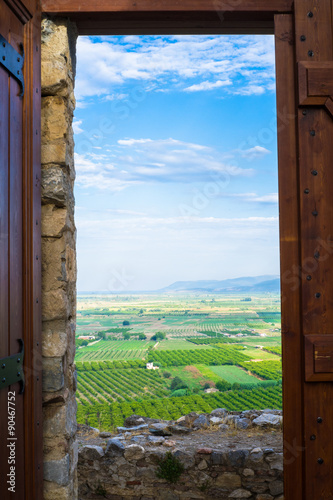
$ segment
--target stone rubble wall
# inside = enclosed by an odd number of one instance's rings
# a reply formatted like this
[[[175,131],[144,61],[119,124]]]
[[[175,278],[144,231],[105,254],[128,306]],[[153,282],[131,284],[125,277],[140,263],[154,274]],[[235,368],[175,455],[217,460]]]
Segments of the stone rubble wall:
[[[75,398],[76,378],[74,361],[75,349],[76,292],[76,261],[73,187],[75,175],[74,166],[74,146],[72,124],[75,101],[73,92],[75,71],[75,46],[77,36],[75,26],[66,19],[53,19],[45,18],[42,24],[42,263],[43,365],[44,496],[45,500],[75,500],[77,496],[77,487],[76,402]]]
[[[259,448],[254,434],[252,446],[239,449],[223,449],[223,433],[238,420],[249,420],[251,428],[256,426],[269,429],[281,427],[281,413],[242,412],[247,415],[231,415],[223,409],[216,409],[209,415],[190,414],[174,422],[157,422],[152,419],[131,417],[125,421],[126,427],[118,428],[118,436],[107,439],[105,447],[85,442],[79,450],[78,472],[79,480],[79,496],[80,500],[105,498],[111,500],[174,500],[215,499],[283,500],[283,454],[280,448]],[[184,471],[176,483],[171,483],[157,477],[159,463],[165,456],[168,451],[184,465]],[[204,441],[202,433],[209,425],[221,426],[216,436],[216,447],[194,447],[196,430],[200,433],[200,441]],[[101,432],[98,437],[107,438],[111,433]],[[234,427],[235,433],[248,432]],[[183,438],[177,442],[177,435]],[[230,416],[235,420],[232,424]]]

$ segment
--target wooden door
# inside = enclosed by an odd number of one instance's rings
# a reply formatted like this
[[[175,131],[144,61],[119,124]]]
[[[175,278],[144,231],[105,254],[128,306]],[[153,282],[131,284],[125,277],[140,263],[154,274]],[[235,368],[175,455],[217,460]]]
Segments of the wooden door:
[[[36,0],[0,0],[0,300],[0,489],[2,498],[42,499],[42,491],[41,348],[40,293],[41,267],[40,250],[40,55],[40,20],[39,7]],[[16,382],[15,377],[22,378],[22,368],[25,380],[24,393],[23,382]],[[18,358],[8,359],[22,350],[24,343],[24,350]]]
[[[277,15],[275,21],[277,73],[277,99],[278,121],[281,257],[283,364],[285,499],[290,500],[333,500],[333,253],[333,83],[332,0],[295,0],[295,13],[288,15]]]

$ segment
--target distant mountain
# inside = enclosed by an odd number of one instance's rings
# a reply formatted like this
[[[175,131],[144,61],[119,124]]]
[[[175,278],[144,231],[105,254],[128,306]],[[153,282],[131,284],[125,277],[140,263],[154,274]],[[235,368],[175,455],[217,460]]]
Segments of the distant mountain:
[[[265,276],[251,277],[246,277],[223,280],[222,281],[216,280],[181,281],[176,282],[158,291],[161,293],[180,292],[197,292],[220,293],[227,293],[274,292],[280,292],[280,280],[279,276],[273,275],[263,275]]]

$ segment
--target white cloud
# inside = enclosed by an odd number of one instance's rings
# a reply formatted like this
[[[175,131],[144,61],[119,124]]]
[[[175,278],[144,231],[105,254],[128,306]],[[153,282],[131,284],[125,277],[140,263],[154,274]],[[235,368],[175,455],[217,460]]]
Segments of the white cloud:
[[[262,195],[258,195],[255,193],[246,193],[228,194],[228,193],[223,195],[223,196],[233,198],[238,198],[248,202],[254,202],[268,204],[277,204],[278,202],[278,193],[270,193]]]
[[[74,133],[78,135],[79,134],[83,132],[85,131],[79,126],[81,126],[83,121],[81,120],[75,120],[74,118],[73,125],[73,129]]]
[[[272,152],[261,146],[255,146],[255,147],[245,150],[241,150],[239,151],[242,157],[245,158],[254,159],[261,158]]]
[[[135,139],[131,138],[118,140],[111,150],[105,150],[98,154],[91,152],[84,154],[75,153],[75,162],[77,174],[77,184],[83,187],[93,187],[104,190],[119,191],[136,184],[156,182],[168,183],[173,182],[187,183],[212,181],[221,176],[225,182],[225,176],[240,177],[249,177],[254,174],[254,170],[249,168],[245,169],[233,164],[224,161],[220,152],[204,145],[177,140],[172,138],[155,140],[148,138]]]
[[[215,82],[204,81],[199,84],[195,84],[189,87],[185,88],[185,91],[191,92],[202,91],[214,90],[214,89],[230,85],[232,85],[232,84],[231,80],[227,80],[221,81],[223,80],[219,80]]]
[[[174,90],[191,92],[203,90],[219,89],[226,94],[259,95],[274,90],[275,73],[274,68],[274,42],[272,36],[219,36],[152,36],[130,37],[106,37],[98,38],[80,37],[78,41],[78,60],[76,84],[76,95],[80,102],[92,96],[105,96],[105,100],[125,99],[124,85],[137,83],[141,91],[161,91]]]

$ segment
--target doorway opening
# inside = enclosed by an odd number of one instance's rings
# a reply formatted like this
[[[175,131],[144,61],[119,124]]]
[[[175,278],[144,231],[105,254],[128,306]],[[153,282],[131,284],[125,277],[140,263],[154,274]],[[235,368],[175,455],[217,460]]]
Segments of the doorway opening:
[[[176,419],[191,411],[206,412],[225,406],[229,411],[282,409],[281,329],[278,218],[275,70],[274,40],[272,36],[185,36],[79,37],[76,87],[77,107],[74,125],[76,149],[76,222],[78,229],[78,299],[75,361],[78,372],[78,422],[107,431],[113,430],[132,414],[161,419]]]

